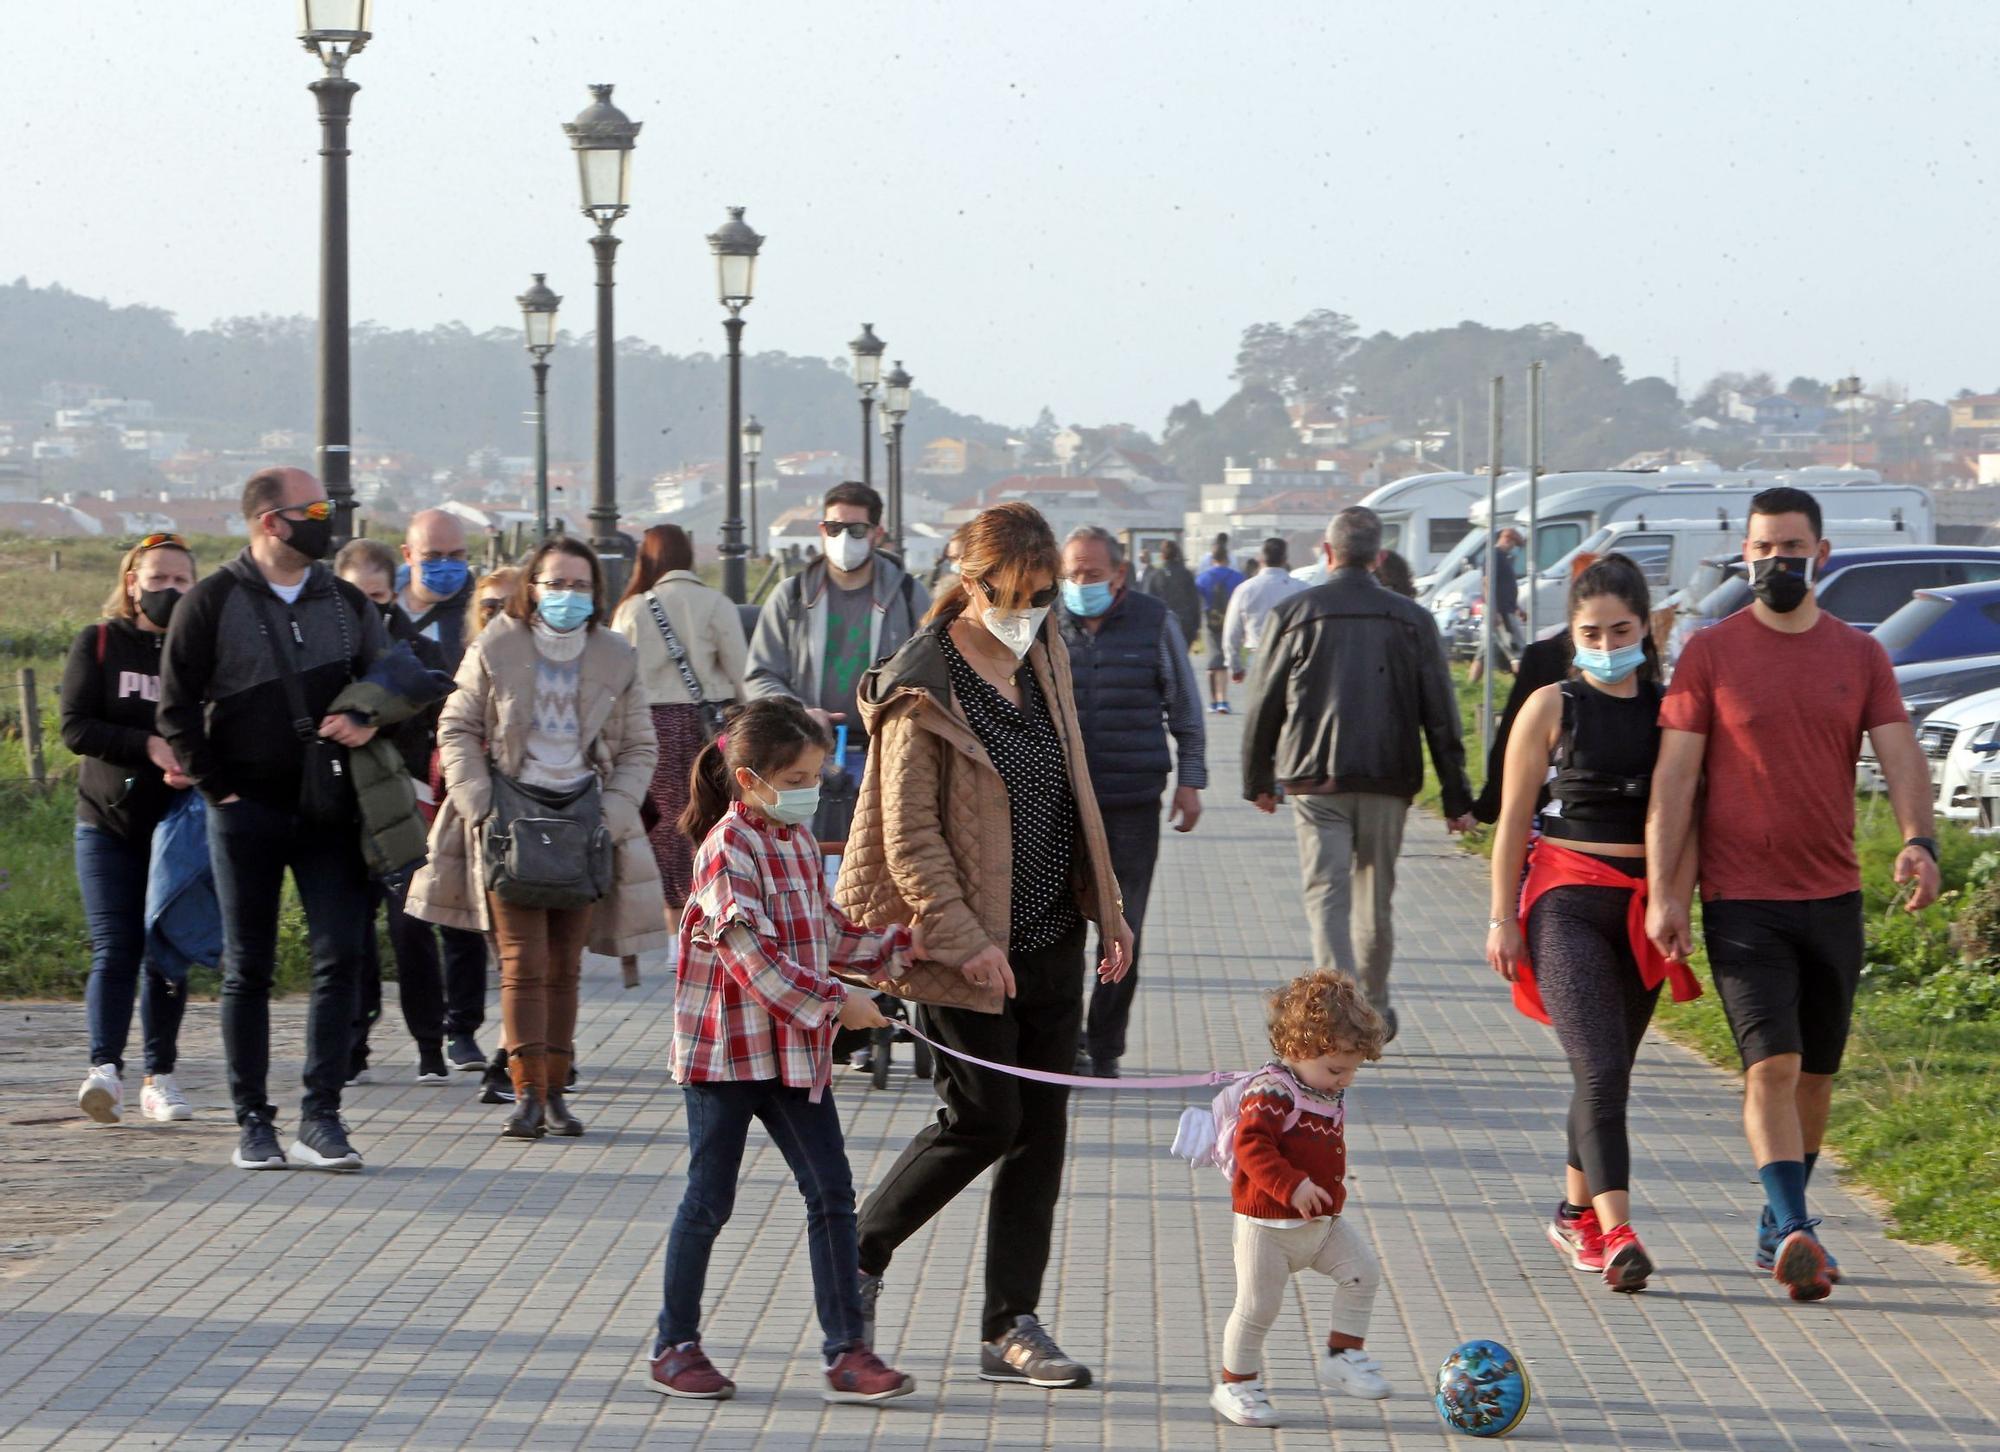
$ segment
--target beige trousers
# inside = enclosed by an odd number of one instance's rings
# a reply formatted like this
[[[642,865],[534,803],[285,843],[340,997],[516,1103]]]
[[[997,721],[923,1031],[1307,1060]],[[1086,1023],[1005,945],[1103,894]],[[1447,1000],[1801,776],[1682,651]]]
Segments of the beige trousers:
[[[1264,1340],[1281,1312],[1286,1289],[1293,1276],[1308,1269],[1334,1279],[1332,1332],[1364,1339],[1372,1306],[1380,1281],[1380,1266],[1360,1227],[1346,1216],[1318,1219],[1296,1228],[1273,1228],[1238,1214],[1233,1238],[1238,1295],[1224,1331],[1223,1368],[1234,1375],[1261,1373]]]

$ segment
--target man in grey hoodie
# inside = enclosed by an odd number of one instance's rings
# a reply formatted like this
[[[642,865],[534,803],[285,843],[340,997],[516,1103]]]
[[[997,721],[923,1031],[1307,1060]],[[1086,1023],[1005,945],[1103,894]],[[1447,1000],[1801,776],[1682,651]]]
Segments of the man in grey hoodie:
[[[900,648],[910,638],[930,604],[929,593],[892,558],[881,554],[883,501],[871,487],[852,481],[836,485],[824,495],[820,554],[800,573],[784,581],[766,601],[750,643],[745,682],[746,697],[791,696],[829,727],[848,726],[847,768],[858,782],[868,748],[855,698],[862,673]],[[816,836],[843,838],[846,824],[814,822]]]

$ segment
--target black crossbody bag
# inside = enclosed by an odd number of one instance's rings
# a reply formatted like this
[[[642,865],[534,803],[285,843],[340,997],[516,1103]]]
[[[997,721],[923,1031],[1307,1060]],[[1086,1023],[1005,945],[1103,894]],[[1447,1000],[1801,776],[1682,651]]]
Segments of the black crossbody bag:
[[[645,597],[669,655],[673,659],[692,702],[700,713],[706,739],[713,742],[722,732],[725,723],[722,705],[706,700],[698,679],[688,660],[687,652],[674,631],[661,603],[652,591],[647,591]]]
[[[297,663],[279,637],[278,624],[289,624],[294,643],[303,645],[295,617],[280,617],[274,598],[258,597],[260,613],[259,627],[269,646],[285,696],[293,730],[302,745],[301,779],[297,808],[300,818],[309,825],[351,824],[358,821],[358,807],[346,747],[318,735],[318,723],[308,713]],[[345,602],[336,593],[335,604],[342,640],[343,656],[351,681],[353,649]]]

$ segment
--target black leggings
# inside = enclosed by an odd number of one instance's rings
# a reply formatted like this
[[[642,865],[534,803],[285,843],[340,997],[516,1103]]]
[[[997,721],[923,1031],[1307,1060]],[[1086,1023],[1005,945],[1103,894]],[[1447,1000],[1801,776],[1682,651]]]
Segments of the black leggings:
[[[1548,890],[1536,900],[1527,925],[1527,939],[1537,986],[1572,1070],[1575,1086],[1568,1118],[1568,1165],[1584,1174],[1591,1196],[1629,1188],[1630,1160],[1625,1116],[1632,1067],[1660,990],[1643,987],[1627,930],[1631,893],[1617,887],[1567,886]]]

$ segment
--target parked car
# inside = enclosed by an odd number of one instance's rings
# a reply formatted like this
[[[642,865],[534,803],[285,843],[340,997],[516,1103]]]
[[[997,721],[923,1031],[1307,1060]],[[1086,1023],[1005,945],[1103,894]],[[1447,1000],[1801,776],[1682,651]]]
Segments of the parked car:
[[[1922,662],[1895,669],[1898,690],[1913,725],[1920,731],[1932,712],[1958,700],[2000,688],[2000,652],[1992,655]],[[1864,735],[1857,776],[1858,788],[1867,791],[1881,791],[1883,786],[1871,739]]]
[[[1874,631],[1895,665],[1996,653],[2000,653],[2000,579],[1987,582],[1921,590]]]
[[[1969,821],[1979,817],[1978,802],[1973,790],[1972,773],[1994,761],[1994,738],[2000,731],[2000,688],[1951,701],[1933,710],[1918,730],[1918,739],[1927,757],[1936,794],[1935,811],[1941,819]]]
[[[1862,629],[1874,631],[1919,590],[2000,580],[2000,549],[1968,546],[1911,545],[1834,549],[1819,575],[1815,594],[1822,609]],[[1680,615],[1674,626],[1668,650],[1670,660],[1676,659],[1689,636],[1750,604],[1751,595],[1746,568],[1739,557],[1723,561],[1715,587]],[[1704,571],[1715,569],[1719,556],[1703,561]]]

